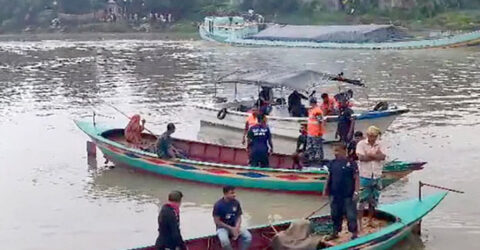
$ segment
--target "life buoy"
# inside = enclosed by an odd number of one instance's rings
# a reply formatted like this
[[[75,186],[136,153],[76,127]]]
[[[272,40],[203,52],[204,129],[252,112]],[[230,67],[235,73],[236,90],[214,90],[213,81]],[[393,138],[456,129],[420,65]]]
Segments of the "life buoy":
[[[226,108],[222,108],[217,114],[217,118],[221,120],[222,120],[226,117],[227,111],[227,109]]]
[[[374,106],[373,111],[383,111],[388,110],[389,106],[390,105],[386,102],[383,101],[378,103]]]

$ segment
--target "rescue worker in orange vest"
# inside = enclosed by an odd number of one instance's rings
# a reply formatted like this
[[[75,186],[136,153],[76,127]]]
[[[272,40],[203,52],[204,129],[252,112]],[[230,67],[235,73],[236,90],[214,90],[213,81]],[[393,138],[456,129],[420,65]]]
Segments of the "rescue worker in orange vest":
[[[310,165],[315,164],[321,163],[324,157],[323,148],[323,139],[322,137],[325,132],[323,117],[323,111],[317,103],[316,98],[312,97],[310,100],[310,108],[308,112],[307,135],[306,156]]]
[[[329,115],[333,115],[337,113],[337,109],[338,105],[336,100],[334,99],[336,98],[330,97],[327,93],[323,93],[321,96],[323,102],[321,106],[322,111],[325,116]]]
[[[265,114],[265,109],[259,108],[255,106],[250,111],[245,124],[244,133],[242,139],[242,145],[245,145],[246,141],[246,137],[248,132],[250,128],[251,127],[257,124],[258,124],[258,117],[257,119],[258,114]],[[264,118],[263,117],[265,123],[267,122],[267,118],[265,115]]]

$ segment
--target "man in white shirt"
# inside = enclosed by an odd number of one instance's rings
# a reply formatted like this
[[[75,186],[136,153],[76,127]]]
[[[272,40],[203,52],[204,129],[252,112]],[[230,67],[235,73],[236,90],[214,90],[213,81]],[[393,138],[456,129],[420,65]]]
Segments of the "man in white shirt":
[[[359,142],[356,149],[356,153],[358,157],[358,165],[360,180],[360,184],[362,188],[360,196],[360,213],[364,208],[368,203],[369,215],[369,221],[371,222],[377,206],[381,188],[382,188],[381,181],[384,162],[386,155],[382,144],[378,139],[381,133],[380,129],[374,126],[370,126],[366,131],[367,138]]]

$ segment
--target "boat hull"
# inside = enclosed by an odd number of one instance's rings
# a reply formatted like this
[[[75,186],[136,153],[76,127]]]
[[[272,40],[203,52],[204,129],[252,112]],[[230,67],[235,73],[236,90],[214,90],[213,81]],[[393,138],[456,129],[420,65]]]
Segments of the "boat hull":
[[[119,165],[123,165],[152,173],[179,179],[217,185],[231,185],[244,188],[303,193],[316,193],[320,194],[323,190],[328,174],[325,170],[302,170],[275,168],[261,168],[197,160],[178,159],[174,160],[159,159],[155,154],[149,152],[128,147],[120,143],[101,136],[109,131],[119,131],[114,129],[100,128],[84,122],[77,122],[78,126],[87,133],[102,152],[106,158]],[[386,165],[382,181],[385,187],[414,171],[422,168],[425,162],[413,163],[394,162]],[[216,155],[227,155],[229,152],[233,154],[233,158],[242,161],[245,151],[241,149],[203,143],[198,143],[188,151],[192,157],[198,155],[209,155],[211,151]],[[286,155],[276,154],[274,164],[286,166],[291,164]]]
[[[214,107],[196,106],[197,114],[201,117],[201,121],[209,124],[218,125],[231,128],[244,130],[245,124],[248,113],[244,112],[228,111],[227,115],[222,119],[218,119],[217,115],[221,108]],[[396,110],[378,111],[373,111],[356,115],[355,130],[360,131],[365,131],[369,126],[374,125],[378,127],[383,131],[386,131],[396,118],[402,114],[409,111],[406,109],[394,109]],[[273,135],[289,138],[297,138],[299,134],[300,125],[307,123],[307,118],[280,117],[268,116],[268,123]],[[337,119],[329,116],[325,126],[326,132],[323,138],[327,142],[332,141],[336,141],[335,135],[337,127]]]
[[[231,34],[217,35],[208,32],[201,24],[199,30],[200,36],[204,39],[210,41],[214,41],[222,43],[226,43],[237,46],[268,47],[310,48],[331,49],[372,49],[376,50],[383,49],[392,50],[415,49],[442,48],[450,48],[472,46],[480,44],[480,30],[451,36],[433,39],[399,41],[389,42],[375,42],[353,43],[326,42],[304,41],[277,40],[259,39],[251,39],[237,35],[238,31]]]
[[[381,250],[386,249],[390,249],[402,240],[409,236],[425,215],[432,211],[446,196],[447,192],[439,192],[437,193],[423,197],[421,201],[417,199],[407,200],[380,206],[377,211],[377,216],[381,216],[384,218],[388,218],[391,223],[377,231],[369,234],[363,235],[356,239],[334,246],[323,248],[322,249],[338,250],[351,249],[376,249]],[[290,225],[291,221],[276,223],[272,225],[264,225],[248,228],[252,235],[252,242],[251,249],[271,249],[270,244],[269,236],[275,235],[274,228],[279,231],[284,230]],[[186,241],[186,244],[190,250],[220,249],[219,243],[216,235],[210,235],[202,237],[193,238]],[[330,216],[318,216],[309,220],[319,223],[327,223]],[[147,250],[154,249],[154,245],[149,247],[137,248],[137,250]]]

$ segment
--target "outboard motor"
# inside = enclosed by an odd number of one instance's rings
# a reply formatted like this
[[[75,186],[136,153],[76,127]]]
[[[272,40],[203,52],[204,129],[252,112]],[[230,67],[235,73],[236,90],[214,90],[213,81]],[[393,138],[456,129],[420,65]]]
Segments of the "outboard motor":
[[[389,106],[388,102],[384,101],[378,103],[374,106],[373,111],[383,111],[388,110]]]

